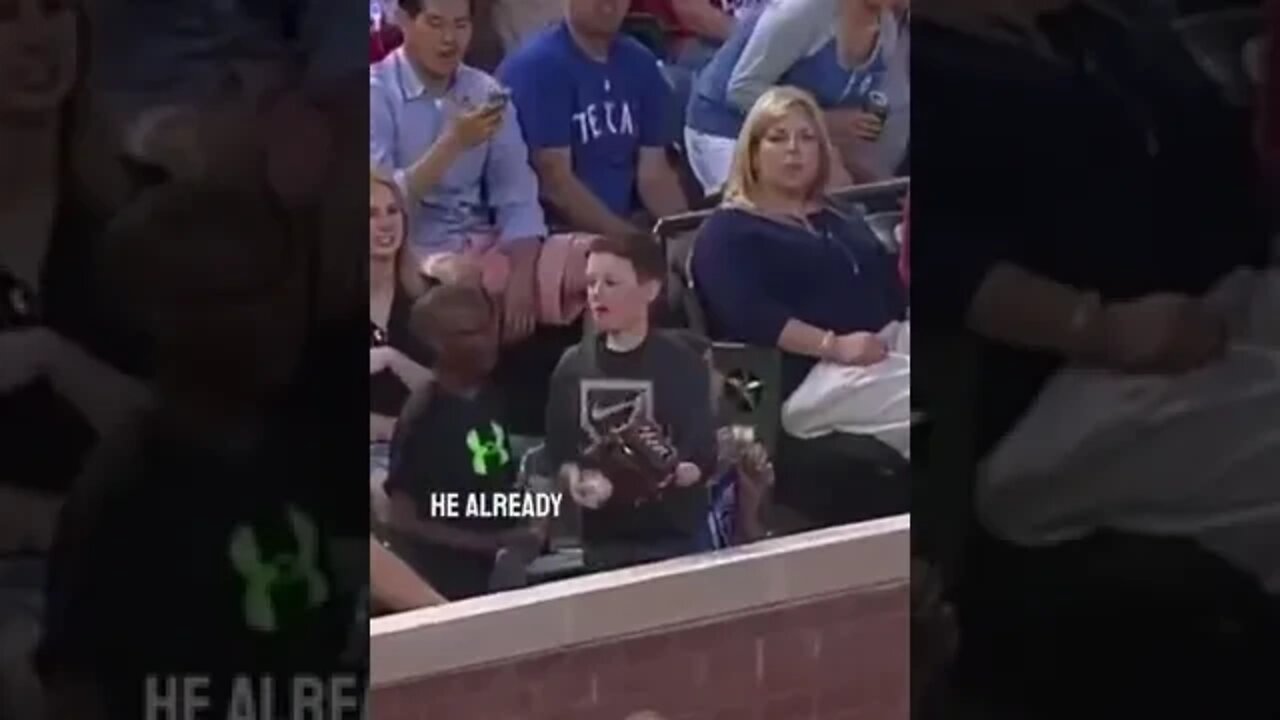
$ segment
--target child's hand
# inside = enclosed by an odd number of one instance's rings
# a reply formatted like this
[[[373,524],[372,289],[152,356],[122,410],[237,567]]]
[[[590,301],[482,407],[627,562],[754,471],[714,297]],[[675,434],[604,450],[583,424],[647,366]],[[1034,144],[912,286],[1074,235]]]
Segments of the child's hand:
[[[749,445],[744,449],[737,463],[740,481],[738,486],[739,500],[743,507],[754,511],[760,508],[775,480],[774,469],[764,446],[757,442]]]
[[[583,507],[595,510],[603,506],[613,494],[613,487],[609,480],[600,472],[593,470],[582,470],[575,465],[570,465],[565,468],[570,494],[576,503]]]
[[[702,473],[698,466],[689,462],[682,462],[677,465],[674,480],[676,485],[680,487],[689,487],[698,483],[702,478]]]

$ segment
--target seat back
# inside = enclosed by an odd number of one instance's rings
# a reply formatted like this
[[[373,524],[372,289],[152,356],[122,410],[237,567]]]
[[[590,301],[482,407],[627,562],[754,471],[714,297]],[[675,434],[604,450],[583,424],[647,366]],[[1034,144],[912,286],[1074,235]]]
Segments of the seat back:
[[[734,343],[717,342],[712,345],[713,362],[722,381],[720,400],[721,417],[730,425],[752,427],[757,438],[774,457],[777,453],[781,421],[780,416],[783,399],[781,395],[781,353],[775,349]]]
[[[865,216],[866,222],[876,236],[877,240],[884,246],[889,253],[895,255],[901,251],[901,244],[897,236],[896,231],[903,219],[903,211],[882,211]]]

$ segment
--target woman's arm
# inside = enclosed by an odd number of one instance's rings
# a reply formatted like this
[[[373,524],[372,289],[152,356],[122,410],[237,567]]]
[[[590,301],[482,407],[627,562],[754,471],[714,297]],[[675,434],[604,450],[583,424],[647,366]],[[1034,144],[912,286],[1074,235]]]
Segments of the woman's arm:
[[[776,342],[776,346],[785,351],[794,354],[821,360],[831,359],[835,337],[830,331],[813,326],[794,318],[789,318],[779,333]]]
[[[1197,298],[1171,293],[1153,293],[1131,300],[1104,305],[1096,294],[1077,290],[1006,263],[999,263],[985,276],[968,308],[968,326],[986,338],[1020,348],[1050,352],[1076,364],[1099,366],[1123,372],[1173,374],[1198,369],[1220,357],[1228,342],[1226,323]]]
[[[390,442],[394,437],[397,419],[389,416],[382,415],[375,413],[370,413],[370,442]]]
[[[369,543],[369,568],[371,591],[375,604],[392,612],[403,612],[425,607],[443,604],[448,601],[444,598],[401,559],[371,537]]]
[[[1029,272],[1015,265],[1001,262],[995,265],[981,282],[968,308],[967,322],[971,329],[990,340],[1031,350],[1046,351],[1070,359],[1097,358],[1103,354],[1101,330],[1101,305],[1089,294]]]
[[[151,396],[143,384],[101,362],[70,341],[43,327],[29,331],[17,352],[37,359],[38,365],[57,393],[65,398],[79,410],[100,436],[104,435],[122,420],[143,407]]]
[[[420,387],[431,379],[431,370],[419,364],[409,356],[391,346],[387,359],[387,369],[404,383],[404,387]]]

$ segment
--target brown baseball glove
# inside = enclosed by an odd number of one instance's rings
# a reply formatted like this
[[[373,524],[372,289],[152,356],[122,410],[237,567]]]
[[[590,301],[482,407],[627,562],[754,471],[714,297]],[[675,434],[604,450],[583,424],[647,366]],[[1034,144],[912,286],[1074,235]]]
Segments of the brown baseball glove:
[[[599,471],[613,486],[612,501],[630,505],[640,505],[657,499],[673,481],[679,460],[677,450],[657,425],[645,419],[638,419],[603,435],[590,445],[583,455],[583,467]]]

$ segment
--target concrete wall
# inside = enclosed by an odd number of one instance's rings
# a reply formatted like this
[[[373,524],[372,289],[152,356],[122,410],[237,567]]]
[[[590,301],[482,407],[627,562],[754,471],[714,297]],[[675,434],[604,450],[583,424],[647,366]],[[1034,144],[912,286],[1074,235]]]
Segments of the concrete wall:
[[[908,576],[909,521],[901,518],[786,538],[736,550],[554,584],[374,621],[372,717],[376,720],[627,720],[632,713],[649,709],[670,720],[907,720],[909,683]]]

